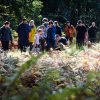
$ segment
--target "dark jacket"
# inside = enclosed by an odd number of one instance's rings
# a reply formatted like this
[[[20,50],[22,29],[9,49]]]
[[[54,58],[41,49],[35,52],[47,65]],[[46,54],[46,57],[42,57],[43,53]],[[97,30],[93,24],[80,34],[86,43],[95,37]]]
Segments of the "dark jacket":
[[[29,33],[31,30],[30,26],[26,23],[22,23],[18,26],[17,30],[18,36],[18,42],[20,46],[27,46],[29,43]]]
[[[65,37],[61,37],[61,38],[58,42],[63,44],[66,45],[67,45],[67,39]]]
[[[10,41],[11,40],[12,42],[12,36],[10,28],[5,28],[5,26],[4,26],[0,28],[0,40],[3,41]]]
[[[76,28],[77,34],[76,38],[77,42],[82,41],[84,41],[86,32],[87,32],[87,30],[85,26],[77,26]]]
[[[88,34],[90,39],[95,39],[96,37],[97,29],[96,25],[95,27],[91,26],[88,30]]]

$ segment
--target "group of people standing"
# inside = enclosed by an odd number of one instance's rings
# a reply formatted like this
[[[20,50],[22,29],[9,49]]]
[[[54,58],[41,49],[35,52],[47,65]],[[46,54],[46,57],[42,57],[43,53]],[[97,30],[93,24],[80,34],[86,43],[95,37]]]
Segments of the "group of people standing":
[[[26,18],[23,18],[22,22],[18,25],[16,32],[18,33],[18,47],[21,51],[22,53],[23,51],[25,52],[28,46],[30,49],[30,51],[32,51],[34,47],[36,51],[37,52],[46,50],[50,50],[50,48],[56,49],[59,43],[64,44],[62,45],[67,45],[69,40],[70,45],[71,43],[72,45],[74,36],[76,39],[76,43],[77,47],[79,47],[83,46],[86,41],[90,41],[92,43],[96,42],[96,38],[97,28],[95,22],[92,22],[92,24],[88,29],[85,25],[82,21],[83,20],[79,20],[76,26],[70,25],[72,24],[68,21],[65,23],[63,28],[60,26],[58,21],[54,21],[50,20],[50,22],[47,18],[43,18],[42,23],[40,26],[36,27],[34,21],[35,20],[32,20],[29,22],[28,23]],[[2,27],[0,29],[0,40],[2,45],[2,49],[5,51],[9,49],[9,42],[13,43],[13,39],[10,27],[10,22],[6,21]]]
[[[79,20],[77,23],[76,27],[75,27],[72,25],[71,24],[68,20],[67,24],[65,23],[64,31],[67,37],[66,37],[70,42],[71,44],[73,40],[73,37],[76,37],[76,43],[77,47],[79,47],[83,46],[86,42],[90,41],[91,43],[95,43],[96,41],[97,29],[97,25],[96,27],[95,21],[94,23],[93,21],[91,26],[87,28],[83,22],[81,21],[83,20]]]

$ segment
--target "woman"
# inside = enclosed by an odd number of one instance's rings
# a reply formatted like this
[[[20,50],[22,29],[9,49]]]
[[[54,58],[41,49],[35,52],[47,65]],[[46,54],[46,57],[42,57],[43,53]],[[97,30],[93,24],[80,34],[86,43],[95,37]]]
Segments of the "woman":
[[[69,40],[70,44],[72,44],[73,39],[74,35],[76,32],[76,30],[74,26],[72,25],[70,25],[72,24],[68,21],[64,28],[64,31],[68,40]]]
[[[56,35],[62,36],[62,31],[60,26],[59,25],[58,21],[54,21],[54,25],[56,28]]]

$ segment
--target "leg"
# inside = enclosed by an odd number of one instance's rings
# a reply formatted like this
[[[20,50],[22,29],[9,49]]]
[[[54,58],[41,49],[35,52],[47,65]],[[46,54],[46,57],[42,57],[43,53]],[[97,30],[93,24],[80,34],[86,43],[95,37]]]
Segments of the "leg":
[[[33,46],[31,41],[30,43],[30,51],[32,51]]]
[[[5,45],[6,47],[5,46],[6,50],[9,50],[9,41],[4,42],[7,44]]]
[[[4,48],[5,44],[4,41],[1,41],[3,51],[5,47]]]
[[[49,40],[47,40],[47,51],[50,50],[50,44],[51,44]]]
[[[73,38],[74,37],[71,37],[69,38],[70,44],[72,44]]]
[[[55,40],[52,40],[51,43],[52,48],[55,49],[56,48],[56,44]]]

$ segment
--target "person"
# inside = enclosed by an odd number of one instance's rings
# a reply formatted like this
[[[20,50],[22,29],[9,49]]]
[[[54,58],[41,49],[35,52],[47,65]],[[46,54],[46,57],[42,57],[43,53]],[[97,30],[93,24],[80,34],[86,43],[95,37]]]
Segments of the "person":
[[[42,36],[46,41],[47,35],[47,31],[45,26],[44,25],[40,25],[37,29],[42,29],[42,33],[43,32]]]
[[[67,39],[64,37],[62,37],[58,35],[56,35],[56,42],[58,43],[62,43],[63,45],[67,45]]]
[[[43,25],[45,23],[47,26],[48,24],[48,18],[43,18],[42,21]]]
[[[42,30],[42,34],[40,34],[40,47],[41,51],[44,51],[46,46],[46,40],[47,36],[46,27],[43,25],[42,25],[38,28]]]
[[[45,39],[47,36],[47,31],[49,27],[49,23],[47,18],[43,18],[42,23],[43,21],[42,25],[44,28]]]
[[[67,38],[65,38],[69,40],[69,41],[71,45],[73,40],[74,35],[76,32],[76,30],[74,26],[72,25],[71,24],[68,20],[66,24],[65,23],[64,31],[66,35]]]
[[[32,51],[34,40],[34,39],[36,32],[36,27],[34,23],[34,20],[31,20],[29,23],[29,25],[31,29],[31,31],[29,33],[29,39],[30,51]]]
[[[96,41],[97,28],[97,27],[95,22],[92,22],[92,25],[89,27],[88,32],[88,36],[89,40],[91,43],[95,43]]]
[[[27,47],[29,46],[29,37],[30,27],[28,23],[27,22],[26,18],[23,18],[22,22],[20,23],[17,29],[18,37],[18,43],[19,49],[22,51],[20,52],[24,51],[25,52]]]
[[[54,21],[54,25],[56,28],[56,35],[62,36],[62,31],[60,26],[59,25],[58,21]]]
[[[42,29],[37,29],[35,36],[34,45],[36,53],[39,53],[40,45],[40,36],[42,33]]]
[[[49,27],[47,31],[47,50],[51,50],[49,49],[51,48],[55,49],[56,47],[55,37],[55,33],[56,31],[54,26],[53,25],[53,21],[51,19],[49,22]]]
[[[9,43],[11,42],[12,44],[12,39],[13,41],[12,36],[12,35],[10,27],[10,22],[6,21],[5,20],[4,24],[0,29],[0,38],[2,46],[2,48],[4,51],[8,51],[9,49]]]
[[[79,48],[83,46],[85,41],[85,38],[87,30],[85,26],[81,20],[79,20],[77,24],[78,24],[76,28],[77,33],[76,38],[76,44]]]

